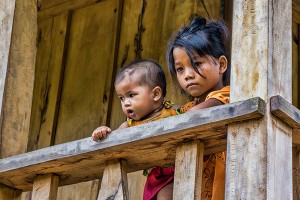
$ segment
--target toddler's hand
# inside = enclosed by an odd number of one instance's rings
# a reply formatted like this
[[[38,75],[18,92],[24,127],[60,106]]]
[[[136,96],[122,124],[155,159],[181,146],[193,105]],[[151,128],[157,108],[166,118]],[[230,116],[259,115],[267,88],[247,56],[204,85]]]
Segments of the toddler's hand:
[[[105,138],[106,138],[107,133],[110,133],[111,131],[111,129],[109,127],[105,126],[101,126],[99,127],[93,131],[92,135],[92,139],[95,141],[99,141]]]

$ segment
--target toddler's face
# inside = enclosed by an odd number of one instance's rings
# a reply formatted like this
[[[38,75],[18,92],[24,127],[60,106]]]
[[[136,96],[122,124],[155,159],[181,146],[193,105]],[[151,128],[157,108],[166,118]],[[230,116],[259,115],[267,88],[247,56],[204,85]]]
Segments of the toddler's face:
[[[154,96],[151,90],[148,86],[138,84],[137,78],[133,77],[129,77],[127,76],[116,84],[115,87],[116,91],[121,102],[123,112],[124,112],[127,117],[132,119],[135,120],[139,120],[141,119],[150,113],[154,110]]]
[[[177,79],[180,86],[190,95],[194,97],[199,97],[211,91],[222,89],[223,85],[222,79],[223,73],[220,72],[220,66],[218,60],[213,60],[209,57],[201,57],[194,53],[194,62],[200,74],[195,71],[192,65],[190,58],[186,52],[183,48],[178,47],[173,49],[173,54]]]

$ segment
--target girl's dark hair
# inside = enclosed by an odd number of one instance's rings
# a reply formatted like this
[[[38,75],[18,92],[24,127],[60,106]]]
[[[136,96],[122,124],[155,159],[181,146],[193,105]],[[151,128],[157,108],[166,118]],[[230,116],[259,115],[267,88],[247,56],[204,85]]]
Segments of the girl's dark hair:
[[[173,82],[178,85],[177,77],[174,62],[173,52],[174,48],[179,47],[184,48],[184,49],[190,58],[193,67],[196,72],[200,74],[197,68],[194,63],[193,52],[198,54],[201,57],[206,57],[208,56],[217,59],[223,55],[227,57],[228,63],[227,69],[223,76],[223,85],[229,85],[230,76],[230,68],[229,53],[228,46],[229,32],[227,27],[223,21],[213,21],[215,20],[206,21],[206,19],[200,16],[196,16],[190,23],[189,25],[183,27],[178,31],[175,34],[168,42],[167,53],[166,53],[168,68],[172,76]],[[185,93],[183,89],[180,88],[182,93]]]
[[[157,86],[158,86],[162,89],[162,93],[165,98],[166,92],[166,80],[164,72],[162,69],[161,65],[155,61],[150,59],[140,59],[132,62],[126,65],[119,70],[119,72],[116,77],[115,81],[115,85],[125,77],[127,76],[130,78],[133,76],[138,77],[138,84],[142,85],[146,85],[150,87],[152,89]]]

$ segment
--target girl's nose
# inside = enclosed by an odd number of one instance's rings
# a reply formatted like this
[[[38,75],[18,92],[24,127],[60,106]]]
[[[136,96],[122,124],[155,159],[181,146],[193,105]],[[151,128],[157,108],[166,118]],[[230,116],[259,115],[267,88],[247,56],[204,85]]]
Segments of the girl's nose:
[[[187,68],[185,70],[185,79],[186,81],[194,78],[195,76],[194,72],[195,74],[195,72],[193,68],[191,67]]]

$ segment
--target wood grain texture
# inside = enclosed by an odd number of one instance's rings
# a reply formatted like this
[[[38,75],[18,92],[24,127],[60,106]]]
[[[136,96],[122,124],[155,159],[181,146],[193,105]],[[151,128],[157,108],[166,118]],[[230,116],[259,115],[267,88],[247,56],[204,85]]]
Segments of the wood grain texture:
[[[298,129],[300,128],[300,110],[299,110],[294,106],[283,98],[280,96],[279,95],[271,97],[270,102],[270,112],[279,118],[293,128]]]
[[[162,164],[174,163],[175,159],[175,151],[177,144],[188,139],[201,139],[209,153],[221,152],[226,147],[220,148],[220,143],[216,143],[214,139],[221,136],[225,136],[227,131],[226,124],[263,117],[265,110],[265,103],[259,98],[254,98],[248,100],[220,106],[205,109],[159,120],[142,125],[114,131],[108,135],[106,139],[98,143],[89,138],[53,146],[8,158],[0,160],[0,182],[13,187],[27,190],[31,190],[33,179],[36,174],[47,174],[52,173],[60,176],[60,185],[63,185],[86,181],[102,177],[106,161],[114,159],[124,158],[127,162],[127,171],[130,172],[144,169]],[[210,144],[210,137],[214,141]],[[226,136],[222,138],[226,141]]]
[[[244,1],[236,0],[233,7],[232,47],[231,102],[254,96],[259,96],[269,104],[269,98],[276,95],[280,95],[289,102],[291,102],[292,96],[292,79],[291,75],[292,67],[292,54],[291,21],[292,12],[291,1],[277,0],[279,1],[268,1],[248,0]],[[228,138],[226,172],[226,193],[225,198],[230,199],[292,199],[292,129],[269,112],[270,107],[267,107],[267,112],[263,119],[228,126]]]
[[[30,132],[28,146],[28,150],[30,151],[49,146],[53,144],[53,139],[55,135],[55,128],[58,112],[57,102],[59,102],[60,92],[62,85],[62,80],[64,68],[67,42],[67,38],[68,22],[70,17],[69,12],[66,12],[52,19],[46,20],[39,23],[39,31],[38,48],[35,75],[35,80],[33,94],[33,100],[30,125]]]
[[[38,175],[35,179],[33,184],[32,197],[33,200],[56,200],[57,193],[59,181],[59,177],[56,175],[51,174],[48,174],[44,175]]]
[[[62,1],[54,0],[49,0],[49,1],[42,2],[44,1],[38,1],[40,2],[38,6],[41,11],[39,12],[38,13],[38,21],[46,20],[54,17],[61,14],[66,11],[74,10],[89,6],[95,4],[95,3],[103,1],[104,0],[60,0]]]
[[[174,181],[173,198],[174,200],[191,199],[201,199],[202,174],[203,166],[204,144],[198,140],[182,144],[177,147],[176,152],[175,164],[176,168],[175,167]]]
[[[299,67],[299,25],[295,22],[293,20],[292,29],[292,103],[295,107],[299,108],[299,100],[300,98],[298,98],[299,94],[299,81],[300,83],[299,76],[300,70],[298,69]]]
[[[300,200],[300,148],[299,146],[297,147],[293,147],[293,199],[296,200]]]
[[[122,200],[127,200],[129,199],[128,192],[127,173],[126,168],[126,161],[122,159],[114,161],[109,161],[106,166],[104,170],[104,173],[102,179],[101,186],[97,200],[115,199]]]
[[[6,76],[8,66],[9,54],[10,47],[11,43],[11,38],[13,25],[13,21],[15,6],[15,0],[4,0],[0,5],[1,28],[0,31],[0,61],[1,65],[0,74],[0,106],[1,114],[0,118],[2,115],[2,108],[4,91]]]
[[[93,130],[101,124],[106,124],[108,104],[110,102],[111,82],[113,70],[119,19],[121,6],[117,0],[111,1],[103,1],[97,4],[74,11],[72,15],[71,27],[68,46],[67,58],[65,67],[61,98],[59,104],[59,111],[54,144],[58,144],[90,136]]]

